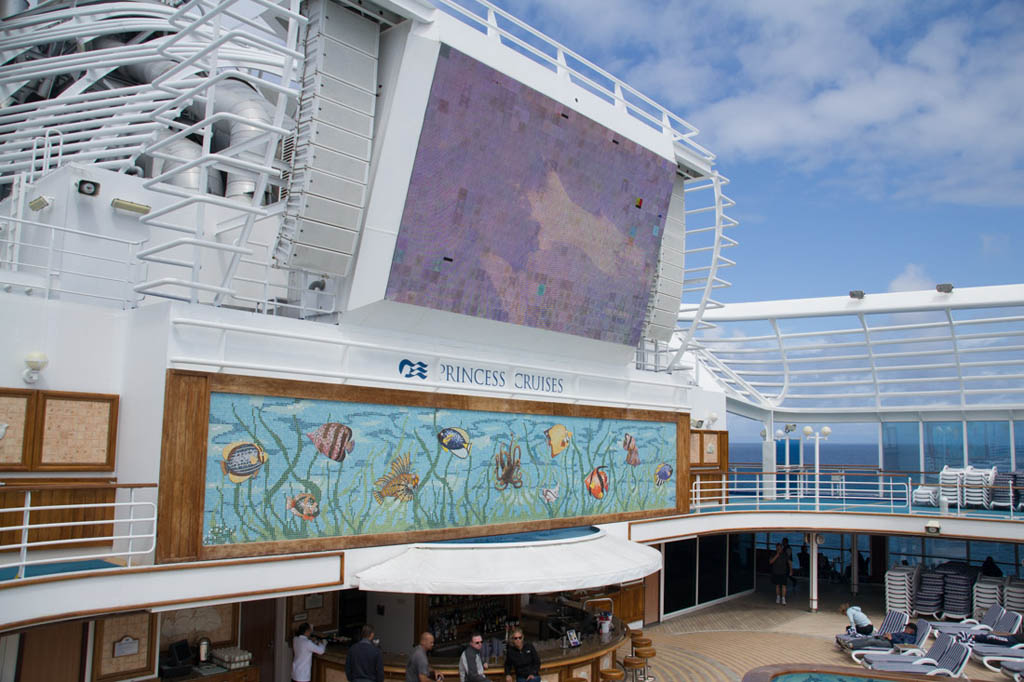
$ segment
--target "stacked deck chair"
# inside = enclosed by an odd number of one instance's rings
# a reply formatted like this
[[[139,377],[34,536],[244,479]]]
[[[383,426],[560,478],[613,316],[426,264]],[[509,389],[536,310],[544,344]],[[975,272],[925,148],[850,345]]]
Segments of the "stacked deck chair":
[[[963,496],[965,505],[971,507],[982,507],[986,509],[991,509],[992,489],[997,468],[985,469],[980,469],[968,466],[964,478]]]
[[[911,566],[898,565],[891,568],[885,575],[885,593],[887,610],[901,611],[910,614],[913,608],[913,597],[919,572],[919,565]]]
[[[940,496],[945,497],[951,507],[963,506],[965,501],[963,484],[966,471],[962,468],[944,466],[939,475],[939,480]]]
[[[941,635],[936,643],[943,642],[947,645],[945,652],[937,659],[929,656],[917,657],[908,657],[898,661],[880,662],[867,665],[871,670],[933,676],[941,675],[956,678],[962,675],[970,656],[970,651],[968,647],[958,642],[952,641],[952,637],[948,635]]]
[[[971,654],[990,670],[997,671],[1002,663],[1009,661],[1024,661],[1024,644],[1004,645],[978,643],[973,645]],[[1004,615],[997,623],[993,630],[995,632],[1015,633],[1021,624],[1021,614],[1007,610]]]
[[[971,634],[983,634],[991,631],[1005,613],[1005,609],[997,604],[993,604],[986,612],[983,618],[979,621],[972,618],[966,619],[958,623],[931,622],[933,634],[937,637],[943,634],[955,635],[960,633]]]
[[[1024,682],[1024,661],[1008,661],[1003,664],[1001,668],[1002,672],[1008,677],[1018,682]]]
[[[972,618],[981,618],[990,606],[994,604],[1003,604],[1005,579],[988,576],[980,576],[974,586],[974,609]]]
[[[1010,579],[1004,588],[1003,597],[1003,604],[1007,609],[1019,612],[1024,613],[1024,580]]]
[[[997,472],[994,478],[991,500],[991,508],[1009,509],[1013,504],[1013,500],[1011,494],[1011,486],[1016,488],[1015,475],[1013,472]]]
[[[862,663],[864,658],[870,655],[876,656],[891,655],[898,657],[915,656],[922,656],[926,654],[924,648],[931,631],[931,626],[925,619],[918,619],[917,624],[917,637],[913,644],[906,644],[890,647],[865,648],[851,651],[851,656],[855,662]],[[897,657],[891,660],[899,660]]]
[[[937,571],[921,571],[920,580],[917,591],[914,596],[914,614],[919,615],[927,615],[938,618],[942,612],[945,575]]]
[[[938,506],[939,488],[935,486],[926,486],[922,485],[914,489],[912,496],[912,505],[929,506],[934,507]]]
[[[943,618],[950,618],[965,619],[973,616],[973,586],[979,572],[978,567],[973,567],[961,562],[948,562],[935,569],[945,574],[943,601]]]
[[[843,633],[835,636],[836,642],[840,647],[848,649],[851,643],[856,640],[866,637],[879,637],[884,635],[902,631],[909,620],[909,615],[904,612],[889,610],[882,623],[877,630],[870,635],[851,634]]]

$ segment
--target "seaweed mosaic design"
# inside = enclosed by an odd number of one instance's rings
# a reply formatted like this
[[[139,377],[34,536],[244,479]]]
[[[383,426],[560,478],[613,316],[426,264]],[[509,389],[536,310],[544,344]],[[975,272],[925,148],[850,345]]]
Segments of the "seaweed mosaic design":
[[[674,423],[536,415],[368,404],[212,392],[210,403],[204,518],[204,544],[212,545],[439,529],[667,509],[675,507],[676,428]]]

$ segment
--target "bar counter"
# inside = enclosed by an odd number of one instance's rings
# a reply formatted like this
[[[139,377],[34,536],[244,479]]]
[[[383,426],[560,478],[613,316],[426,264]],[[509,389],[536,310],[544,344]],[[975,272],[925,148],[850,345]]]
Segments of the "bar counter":
[[[613,667],[616,661],[616,651],[628,637],[628,629],[619,619],[614,619],[611,633],[604,635],[590,635],[584,638],[580,646],[562,649],[560,640],[533,641],[541,660],[541,682],[561,682],[571,677],[585,677],[591,680],[599,679],[598,670]],[[330,644],[325,654],[314,659],[313,682],[344,682],[346,678],[344,673],[347,646]],[[384,652],[385,680],[404,680],[409,652],[398,654]],[[446,682],[458,682],[458,658],[445,658],[429,656],[433,670],[444,674]],[[499,658],[497,663],[490,662],[486,674],[489,679],[497,681],[504,680],[503,658]]]

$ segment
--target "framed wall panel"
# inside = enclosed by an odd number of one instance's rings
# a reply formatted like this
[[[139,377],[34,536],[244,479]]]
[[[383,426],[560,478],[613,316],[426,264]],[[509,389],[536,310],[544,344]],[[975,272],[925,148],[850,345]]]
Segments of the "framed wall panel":
[[[37,398],[35,424],[36,437],[33,450],[32,470],[114,471],[115,463],[118,401],[117,395],[40,391]]]
[[[160,481],[172,481],[180,490],[160,487],[161,520],[175,520],[158,534],[158,561],[211,559],[287,552],[296,541],[306,551],[447,539],[612,522],[670,514],[685,508],[689,445],[688,414],[477,397],[169,370]]]
[[[27,470],[31,468],[31,460],[34,430],[34,408],[37,392],[32,390],[0,388],[0,471],[10,471]]]
[[[152,675],[156,667],[157,644],[156,646],[157,615],[144,612],[136,612],[95,620],[95,628],[92,667],[92,682],[108,682]],[[137,648],[131,653],[120,655],[115,645],[126,637],[137,640]]]
[[[229,603],[217,605],[183,609],[160,613],[160,649],[164,650],[172,643],[183,639],[188,640],[191,645],[195,645],[201,637],[209,637],[213,646],[236,646],[239,638],[239,603]]]

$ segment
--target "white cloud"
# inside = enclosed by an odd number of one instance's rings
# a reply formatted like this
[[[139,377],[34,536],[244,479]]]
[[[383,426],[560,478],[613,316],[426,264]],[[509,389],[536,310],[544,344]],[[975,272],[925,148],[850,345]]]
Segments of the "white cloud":
[[[980,234],[982,254],[987,257],[1004,256],[1010,248],[1010,240],[1008,235],[1003,233],[987,234]]]
[[[922,266],[911,263],[907,265],[901,273],[889,283],[889,292],[917,291],[924,290],[933,288],[935,284],[933,280],[926,275]]]
[[[684,116],[703,130],[698,140],[718,154],[727,173],[729,158],[778,160],[809,173],[827,167],[840,170],[853,191],[881,188],[889,196],[967,204],[1007,205],[1024,203],[1024,94],[1019,74],[1024,72],[1024,4],[1014,0],[996,3],[881,1],[854,4],[807,0],[789,2],[604,0],[596,12],[591,0],[564,0],[554,3],[531,0],[504,0],[512,12],[546,28],[563,43]]]

